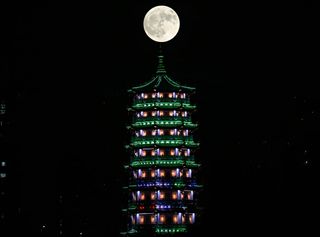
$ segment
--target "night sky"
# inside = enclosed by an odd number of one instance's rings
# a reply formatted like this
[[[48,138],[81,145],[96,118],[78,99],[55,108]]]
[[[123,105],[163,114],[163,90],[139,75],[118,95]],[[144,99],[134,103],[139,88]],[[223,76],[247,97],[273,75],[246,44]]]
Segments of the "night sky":
[[[316,12],[311,3],[284,5],[213,3],[209,1],[150,1],[145,0],[119,1],[115,0],[72,4],[49,3],[45,1],[8,8],[1,17],[1,47],[0,96],[8,101],[10,124],[9,142],[4,149],[14,161],[15,187],[16,198],[11,200],[21,211],[9,233],[0,236],[56,236],[60,228],[66,236],[86,236],[91,237],[118,236],[121,225],[121,209],[126,205],[122,189],[127,177],[122,166],[130,161],[124,146],[130,141],[126,127],[130,122],[128,110],[130,99],[126,90],[150,79],[155,70],[158,45],[145,35],[142,24],[145,13],[154,6],[161,4],[171,6],[180,16],[181,27],[177,37],[163,45],[166,69],[171,78],[183,84],[197,87],[197,93],[192,100],[199,106],[193,120],[200,124],[197,137],[201,144],[197,159],[202,165],[200,181],[204,184],[201,202],[203,208],[201,225],[203,232],[210,231],[217,236],[232,234],[256,235],[303,231],[305,236],[312,226],[316,189],[315,168],[320,152],[320,96],[317,84],[319,77],[316,71]],[[63,227],[58,226],[62,218]]]

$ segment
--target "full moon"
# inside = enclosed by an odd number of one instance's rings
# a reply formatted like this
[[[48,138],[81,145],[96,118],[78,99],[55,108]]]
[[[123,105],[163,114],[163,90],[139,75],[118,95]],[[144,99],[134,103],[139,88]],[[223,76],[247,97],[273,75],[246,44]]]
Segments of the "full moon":
[[[155,41],[160,42],[166,42],[170,40],[175,37],[178,32],[180,25],[180,21],[178,16],[176,12],[171,8],[163,5],[158,6],[154,7],[147,12],[144,18],[143,24],[144,30],[148,37]]]

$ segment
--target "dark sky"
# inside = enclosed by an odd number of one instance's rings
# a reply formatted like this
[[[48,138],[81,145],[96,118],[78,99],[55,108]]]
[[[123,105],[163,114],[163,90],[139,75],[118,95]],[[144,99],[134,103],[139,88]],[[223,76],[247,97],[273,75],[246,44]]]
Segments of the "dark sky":
[[[6,40],[1,46],[1,92],[9,98],[12,106],[12,149],[19,168],[21,218],[25,231],[36,236],[56,236],[58,218],[65,219],[65,230],[68,236],[78,236],[81,231],[88,236],[117,236],[120,227],[121,187],[125,181],[122,167],[129,159],[124,147],[129,138],[125,128],[130,121],[126,109],[130,101],[126,91],[130,87],[150,79],[155,69],[158,46],[145,35],[142,25],[144,15],[153,6],[163,4],[172,7],[180,17],[181,27],[177,36],[171,41],[163,45],[166,66],[170,77],[181,83],[197,87],[197,94],[194,99],[199,108],[195,116],[200,125],[198,136],[202,145],[197,158],[203,165],[202,182],[206,185],[203,194],[203,230],[227,234],[232,232],[257,234],[268,232],[295,230],[306,226],[304,222],[310,216],[314,191],[314,157],[319,156],[320,125],[320,103],[316,82],[315,37],[317,30],[315,21],[316,15],[311,3],[297,3],[292,6],[255,4],[251,5],[213,3],[209,1],[118,1],[88,2],[76,5],[41,2],[7,9],[1,24],[1,38]],[[59,195],[63,197],[59,204]]]

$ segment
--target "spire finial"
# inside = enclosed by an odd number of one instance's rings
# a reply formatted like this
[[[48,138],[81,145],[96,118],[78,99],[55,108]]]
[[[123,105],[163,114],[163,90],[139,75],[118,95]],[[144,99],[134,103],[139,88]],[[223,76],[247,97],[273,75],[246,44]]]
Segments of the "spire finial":
[[[166,73],[165,67],[163,61],[163,57],[164,59],[162,51],[161,42],[159,45],[158,63],[156,74],[157,72],[157,74],[162,73]]]

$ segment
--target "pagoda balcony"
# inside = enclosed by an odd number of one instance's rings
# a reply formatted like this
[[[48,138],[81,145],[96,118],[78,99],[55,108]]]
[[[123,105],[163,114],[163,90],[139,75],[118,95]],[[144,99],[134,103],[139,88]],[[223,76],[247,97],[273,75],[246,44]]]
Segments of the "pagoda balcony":
[[[170,187],[172,186],[169,186],[175,183],[182,183],[187,185],[192,184],[196,184],[196,180],[197,180],[196,176],[192,176],[194,177],[171,177],[161,178],[163,177],[145,178],[136,179],[134,178],[129,180],[129,185],[136,185],[139,187],[145,188],[148,187],[153,187],[155,186],[163,188]]]
[[[145,99],[135,99],[133,103],[133,105],[146,103],[163,102],[173,102],[186,103],[190,103],[190,98],[149,98]]]
[[[194,148],[199,147],[200,144],[195,142],[191,140],[179,139],[166,139],[168,140],[160,139],[149,139],[151,140],[134,141],[129,145],[135,148],[152,147],[156,146],[163,147],[172,147],[181,146]]]
[[[146,117],[134,117],[133,122],[150,121],[150,120],[155,121],[186,121],[190,122],[192,121],[190,116],[185,117],[179,116],[151,116]]]
[[[192,160],[188,161],[180,160],[154,160],[152,161],[135,161],[131,162],[130,166],[134,168],[141,168],[154,166],[161,167],[182,167],[184,166],[188,168],[199,168],[200,166],[201,165]]]
[[[126,236],[139,236],[143,237],[146,236],[150,236],[150,233],[154,232],[158,235],[167,236],[169,233],[170,235],[175,234],[175,235],[180,234],[187,233],[187,226],[185,225],[178,224],[174,225],[158,224],[142,224],[144,225],[138,224],[132,225],[132,229],[125,233]]]
[[[156,160],[161,161],[165,160],[170,161],[175,161],[182,160],[180,161],[190,160],[194,160],[194,155],[190,155],[192,156],[147,156],[133,157],[132,159],[133,163],[135,161],[154,161]]]
[[[140,183],[132,183],[127,186],[131,189],[136,189],[140,190],[145,188],[145,189],[149,190],[151,188],[155,188],[164,190],[167,189],[189,189],[193,190],[194,189],[201,188],[201,185],[198,185],[195,180],[194,178],[190,178],[190,180],[188,181],[182,179],[170,180],[156,181]]]
[[[190,121],[185,121],[182,119],[181,118],[177,119],[173,119],[171,118],[167,120],[160,120],[153,118],[149,118],[148,120],[142,121],[138,121],[133,123],[132,126],[134,128],[142,128],[153,127],[166,128],[170,128],[175,127],[173,128],[180,127],[191,128],[195,128],[199,125],[193,123]]]
[[[150,136],[146,136],[132,137],[131,142],[142,141],[159,140],[180,140],[189,141],[193,141],[193,136],[173,135],[158,135],[152,136],[152,135]]]
[[[156,200],[146,200],[142,201],[128,200],[128,209],[124,210],[132,213],[147,212],[154,212],[155,210],[158,212],[165,212],[169,210],[172,211],[182,212],[182,213],[186,211],[196,211],[198,207],[194,207],[198,200],[177,200],[179,199],[173,200],[160,200],[154,199]]]
[[[177,109],[181,108],[187,110],[192,110],[196,109],[196,105],[192,105],[189,103],[171,102],[151,102],[149,103],[139,103],[132,105],[132,109],[137,110],[146,110],[158,108],[161,109]]]

